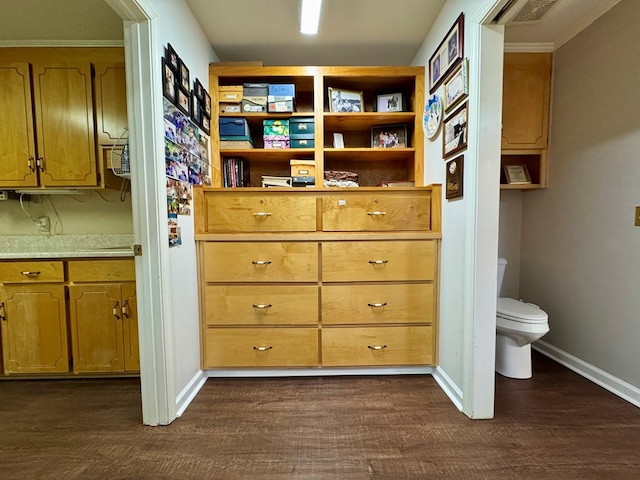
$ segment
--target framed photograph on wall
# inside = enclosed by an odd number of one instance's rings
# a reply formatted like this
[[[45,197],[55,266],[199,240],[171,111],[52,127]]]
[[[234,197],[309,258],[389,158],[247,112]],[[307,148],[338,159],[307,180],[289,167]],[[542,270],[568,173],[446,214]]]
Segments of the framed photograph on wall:
[[[176,105],[182,112],[188,116],[190,115],[191,105],[191,98],[190,94],[185,92],[182,88],[177,88],[177,101]]]
[[[446,199],[448,200],[456,198],[461,198],[463,195],[463,176],[464,156],[460,155],[454,159],[446,162]]]
[[[364,112],[364,107],[363,95],[362,91],[353,91],[345,90],[329,87],[329,112]]]
[[[201,125],[202,113],[202,103],[200,98],[196,94],[195,89],[191,95],[191,118],[197,125]]]
[[[210,133],[210,120],[206,115],[202,115],[202,120],[200,125],[205,134],[209,135]]]
[[[190,83],[189,70],[181,59],[179,59],[179,84],[181,88],[187,92],[191,91],[190,90]]]
[[[373,127],[372,131],[371,148],[407,148],[407,130],[405,125],[394,125],[390,126]]]
[[[176,85],[175,72],[171,69],[169,64],[162,58],[162,71],[163,93],[164,97],[174,104],[176,103]]]
[[[194,81],[194,86],[192,94],[194,96],[200,100],[203,100],[204,88],[200,81],[196,78]]]
[[[179,58],[176,52],[172,46],[168,42],[165,52],[165,60],[167,64],[174,72],[178,73],[179,63]]]
[[[388,94],[377,95],[376,108],[378,112],[403,112],[403,93],[392,93]]]
[[[211,118],[211,98],[209,94],[206,90],[203,90],[203,99],[202,97],[203,105],[203,113],[205,117]]]
[[[462,12],[439,45],[429,61],[429,92],[433,93],[462,60],[464,56],[464,14]]]
[[[444,108],[445,112],[449,111],[468,96],[468,59],[465,58],[463,61],[450,77],[444,83]]]
[[[467,102],[466,102],[444,120],[443,125],[444,134],[443,135],[443,157],[447,158],[456,153],[467,148],[467,127],[468,115]]]

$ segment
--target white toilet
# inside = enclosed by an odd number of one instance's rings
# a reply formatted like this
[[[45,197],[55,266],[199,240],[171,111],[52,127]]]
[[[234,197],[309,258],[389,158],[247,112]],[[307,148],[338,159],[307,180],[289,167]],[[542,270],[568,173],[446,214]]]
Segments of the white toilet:
[[[535,305],[512,299],[499,297],[507,263],[506,259],[498,258],[498,292],[496,322],[496,372],[509,378],[526,379],[532,377],[531,343],[545,335],[549,330],[547,313]]]

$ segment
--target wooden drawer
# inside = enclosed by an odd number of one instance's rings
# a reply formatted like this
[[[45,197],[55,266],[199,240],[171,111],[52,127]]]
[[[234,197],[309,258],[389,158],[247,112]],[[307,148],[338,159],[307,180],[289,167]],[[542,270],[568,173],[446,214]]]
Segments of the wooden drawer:
[[[399,365],[431,365],[433,361],[433,331],[431,326],[414,326],[410,327],[391,326],[387,327],[327,327],[322,329],[322,366],[376,366]]]
[[[205,368],[226,367],[309,367],[318,365],[318,327],[308,328],[281,328],[255,327],[253,328],[211,328],[206,331],[206,349]]]
[[[391,323],[432,323],[434,318],[434,291],[433,284],[393,284],[391,285],[331,285],[323,286],[322,293],[322,321],[323,325],[332,324],[368,324]]]
[[[288,232],[316,231],[316,199],[310,196],[282,195],[245,195],[229,194],[225,195],[207,196],[206,201],[206,217],[205,231],[210,232]]]
[[[380,194],[369,193],[346,192],[342,194],[331,194],[322,198],[322,231],[431,231],[430,196],[422,192],[409,193],[411,192],[393,193],[381,192]]]
[[[106,282],[135,281],[135,261],[130,258],[128,259],[90,260],[72,260],[68,261],[69,282]]]
[[[31,283],[54,282],[64,282],[64,276],[63,261],[2,261],[0,264],[0,282],[7,283]]]
[[[286,324],[318,324],[318,287],[314,285],[279,286],[226,286],[206,285],[205,290],[205,317],[207,325],[263,325]]]
[[[385,281],[434,280],[436,264],[436,242],[429,240],[418,241],[358,241],[322,242],[322,282],[355,281]]]
[[[318,278],[318,244],[311,242],[210,242],[204,244],[204,281],[209,282],[316,282]]]

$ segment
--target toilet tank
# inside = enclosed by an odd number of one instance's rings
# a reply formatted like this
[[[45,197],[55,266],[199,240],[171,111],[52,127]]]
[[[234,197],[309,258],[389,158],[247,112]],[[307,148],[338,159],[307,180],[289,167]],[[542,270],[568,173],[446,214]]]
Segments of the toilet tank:
[[[504,258],[498,257],[498,261],[497,282],[497,296],[500,297],[501,295],[501,291],[505,272],[508,261]]]

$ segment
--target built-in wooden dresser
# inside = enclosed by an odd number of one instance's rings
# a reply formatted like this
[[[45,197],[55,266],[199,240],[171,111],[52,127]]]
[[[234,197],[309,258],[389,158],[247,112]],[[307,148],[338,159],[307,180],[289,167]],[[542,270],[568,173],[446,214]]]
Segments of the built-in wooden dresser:
[[[441,187],[435,186],[414,188],[298,189],[232,189],[198,188],[194,189],[194,206],[199,272],[202,339],[202,365],[204,369],[231,368],[302,368],[436,365],[437,361],[438,288],[441,229]]]

